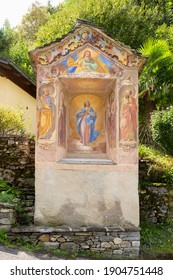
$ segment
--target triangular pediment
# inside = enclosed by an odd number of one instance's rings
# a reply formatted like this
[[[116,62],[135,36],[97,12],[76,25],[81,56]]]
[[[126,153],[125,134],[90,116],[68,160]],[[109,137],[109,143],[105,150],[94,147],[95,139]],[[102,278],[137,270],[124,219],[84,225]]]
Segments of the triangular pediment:
[[[42,47],[39,47],[34,50],[30,51],[29,54],[33,63],[34,68],[36,68],[35,66],[40,64],[43,65],[48,65],[56,63],[62,63],[63,60],[65,60],[71,56],[73,58],[74,54],[81,51],[81,49],[85,49],[87,47],[92,49],[100,55],[104,56],[111,61],[113,61],[120,66],[125,67],[135,67],[140,70],[143,65],[145,61],[145,58],[141,56],[135,51],[124,45],[118,41],[113,39],[100,29],[85,22],[84,23],[80,21],[76,28],[63,38],[57,39],[53,42],[49,44]]]
[[[76,49],[72,52],[59,60],[58,67],[58,69],[61,75],[74,75],[96,77],[96,76],[100,77],[104,76],[104,77],[117,74],[120,74],[123,70],[121,67],[121,63],[115,63],[114,59],[111,58],[107,55],[101,51],[94,47],[89,43],[88,43],[83,46]]]

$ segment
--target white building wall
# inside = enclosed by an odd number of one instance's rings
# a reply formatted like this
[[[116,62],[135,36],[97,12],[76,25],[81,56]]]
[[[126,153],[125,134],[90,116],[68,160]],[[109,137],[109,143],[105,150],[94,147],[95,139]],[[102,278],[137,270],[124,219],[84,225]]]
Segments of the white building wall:
[[[36,102],[35,98],[34,98],[22,89],[8,79],[4,77],[0,77],[0,104],[2,104],[6,106],[10,106],[15,109],[19,109],[20,106],[24,110],[25,124],[27,131],[35,134],[36,130]]]

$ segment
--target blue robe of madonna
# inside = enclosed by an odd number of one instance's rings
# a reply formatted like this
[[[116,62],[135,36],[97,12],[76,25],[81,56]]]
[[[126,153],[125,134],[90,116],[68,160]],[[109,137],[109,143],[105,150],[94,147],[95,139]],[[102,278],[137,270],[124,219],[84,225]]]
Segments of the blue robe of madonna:
[[[90,142],[91,142],[95,141],[99,134],[99,132],[95,130],[95,122],[97,117],[95,112],[91,107],[89,110],[89,114],[90,113],[94,115],[88,115],[86,118],[86,125],[91,126],[90,137]],[[81,133],[81,125],[84,115],[86,112],[86,110],[84,108],[82,109],[81,110],[77,112],[76,116],[77,122],[77,129],[80,137],[82,136]],[[79,115],[82,114],[82,116]]]

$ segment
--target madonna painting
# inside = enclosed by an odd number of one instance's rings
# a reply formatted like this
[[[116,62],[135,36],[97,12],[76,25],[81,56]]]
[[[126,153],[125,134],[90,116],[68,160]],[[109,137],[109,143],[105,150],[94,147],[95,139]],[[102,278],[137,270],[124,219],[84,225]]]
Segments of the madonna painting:
[[[85,101],[84,104],[84,108],[83,108],[77,112],[76,116],[77,122],[77,128],[80,139],[80,143],[85,146],[86,146],[90,145],[88,144],[96,140],[99,134],[100,133],[96,130],[95,129],[95,123],[97,116],[96,112],[94,111],[92,107],[90,107],[90,103],[89,101]]]
[[[68,152],[71,153],[105,153],[106,151],[105,129],[104,112],[104,104],[102,100],[98,97],[94,95],[90,94],[84,94],[77,96],[71,101],[69,115],[69,124],[67,140],[68,146]]]

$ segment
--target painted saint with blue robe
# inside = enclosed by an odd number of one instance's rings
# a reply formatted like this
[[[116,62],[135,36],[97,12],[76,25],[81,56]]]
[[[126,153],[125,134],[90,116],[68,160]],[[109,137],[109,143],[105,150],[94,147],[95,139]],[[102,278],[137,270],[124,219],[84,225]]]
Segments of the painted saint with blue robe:
[[[89,144],[90,143],[96,140],[99,134],[100,133],[96,130],[95,129],[95,123],[97,116],[96,112],[90,106],[89,100],[84,103],[84,108],[83,108],[77,112],[76,116],[77,122],[77,127],[78,133],[80,137],[80,143],[84,145],[84,146],[88,146]]]

